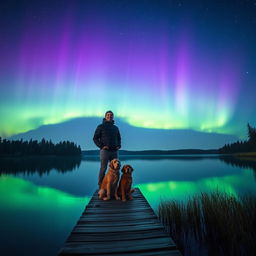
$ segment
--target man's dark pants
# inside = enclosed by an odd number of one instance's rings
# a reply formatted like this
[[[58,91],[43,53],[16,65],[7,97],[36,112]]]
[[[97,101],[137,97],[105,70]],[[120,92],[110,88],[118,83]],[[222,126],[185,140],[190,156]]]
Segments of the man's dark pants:
[[[110,161],[116,158],[118,158],[118,151],[115,151],[103,150],[101,148],[100,153],[100,157],[101,165],[98,180],[98,182],[99,188],[105,175],[105,173],[107,169],[108,161]]]

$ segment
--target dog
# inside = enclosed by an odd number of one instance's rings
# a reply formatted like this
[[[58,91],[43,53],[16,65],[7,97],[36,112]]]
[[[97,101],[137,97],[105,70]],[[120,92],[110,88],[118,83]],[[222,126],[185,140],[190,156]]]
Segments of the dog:
[[[121,165],[120,161],[118,159],[114,159],[112,160],[111,160],[107,174],[104,177],[98,193],[99,197],[99,199],[105,200],[109,200],[114,196],[116,200],[120,200],[120,198],[117,194],[118,183],[120,175],[120,172],[119,172]]]
[[[120,180],[117,192],[118,196],[121,197],[121,198],[124,203],[127,199],[129,200],[133,200],[132,194],[134,191],[134,189],[131,189],[133,179],[132,178],[132,173],[134,169],[129,165],[124,165],[121,171],[123,173]]]

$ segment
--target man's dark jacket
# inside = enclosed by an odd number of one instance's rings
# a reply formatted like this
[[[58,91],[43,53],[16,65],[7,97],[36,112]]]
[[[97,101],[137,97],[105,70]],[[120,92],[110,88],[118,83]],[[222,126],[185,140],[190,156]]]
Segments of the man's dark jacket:
[[[109,150],[117,150],[117,147],[121,148],[121,138],[120,133],[118,127],[114,125],[114,121],[106,121],[106,119],[104,117],[102,124],[98,125],[98,126],[96,129],[93,139],[94,143],[101,149],[105,146],[109,146]]]

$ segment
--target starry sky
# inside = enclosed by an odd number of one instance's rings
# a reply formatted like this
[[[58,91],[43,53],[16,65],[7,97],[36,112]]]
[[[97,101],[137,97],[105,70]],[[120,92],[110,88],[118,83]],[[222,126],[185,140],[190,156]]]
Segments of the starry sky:
[[[161,129],[190,129],[202,132],[232,134],[241,138],[246,137],[246,123],[256,126],[256,71],[256,0],[213,1],[207,0],[198,1],[166,0],[127,0],[41,1],[6,1],[0,2],[0,136],[9,136],[34,129],[43,125],[60,123],[73,118],[82,117],[102,117],[106,110],[112,109],[116,116],[131,125],[139,127]]]

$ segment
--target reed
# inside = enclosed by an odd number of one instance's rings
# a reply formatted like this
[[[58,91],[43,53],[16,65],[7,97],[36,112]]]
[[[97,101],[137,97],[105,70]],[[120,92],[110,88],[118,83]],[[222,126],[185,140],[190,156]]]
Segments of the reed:
[[[161,201],[159,205],[158,212],[159,218],[173,238],[184,255],[197,255],[226,255],[238,256],[249,255],[256,255],[256,196],[252,195],[248,195],[237,197],[217,191],[209,194],[202,193],[191,198],[186,202],[172,201]]]

